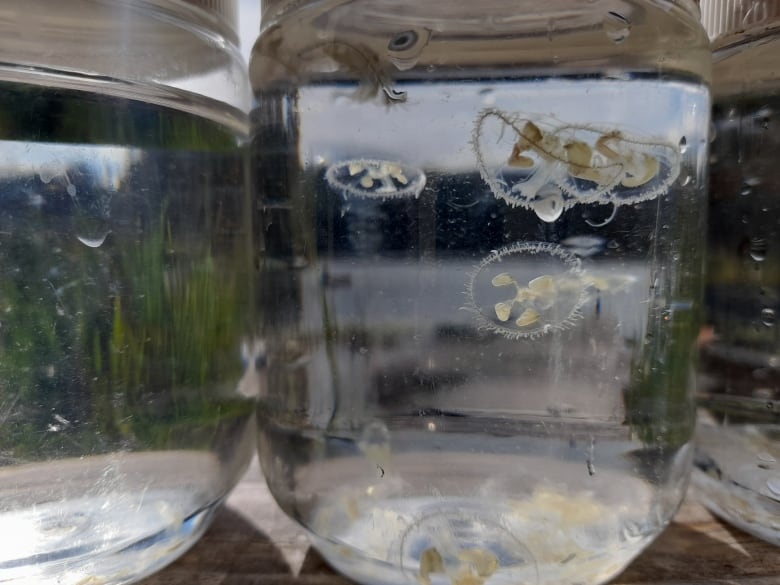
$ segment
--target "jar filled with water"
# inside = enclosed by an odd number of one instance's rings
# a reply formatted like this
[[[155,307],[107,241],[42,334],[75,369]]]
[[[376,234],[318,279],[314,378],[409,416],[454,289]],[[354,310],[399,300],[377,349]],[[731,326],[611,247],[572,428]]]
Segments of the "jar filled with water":
[[[702,2],[704,20],[714,41],[713,90],[713,116],[715,135],[711,152],[706,309],[710,329],[707,342],[702,348],[698,401],[697,458],[694,479],[698,497],[718,515],[756,536],[780,546],[780,323],[776,323],[780,308],[780,201],[780,170],[776,162],[780,139],[780,2],[763,0],[750,3]]]
[[[248,84],[233,32],[235,5],[231,2],[175,1],[10,0],[3,2],[0,29],[0,275],[0,583],[86,585],[130,583],[182,554],[204,530],[213,511],[244,469],[254,445],[255,342],[242,341],[251,304],[249,229],[242,149],[247,137]]]
[[[271,3],[249,67],[254,96],[252,149],[261,243],[259,298],[268,357],[268,387],[259,409],[259,454],[270,488],[283,509],[309,531],[313,543],[334,567],[363,584],[600,584],[617,574],[663,529],[681,501],[690,468],[694,412],[690,384],[700,308],[706,153],[709,118],[709,47],[693,2],[615,1],[334,1]]]

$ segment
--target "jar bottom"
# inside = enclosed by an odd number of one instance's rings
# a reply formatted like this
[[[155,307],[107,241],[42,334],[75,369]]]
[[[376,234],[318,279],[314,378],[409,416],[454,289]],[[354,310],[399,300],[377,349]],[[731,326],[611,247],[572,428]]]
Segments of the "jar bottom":
[[[598,504],[581,496],[565,496],[540,489],[527,500],[497,500],[489,498],[435,497],[403,498],[375,501],[363,511],[359,503],[348,500],[336,500],[318,510],[313,527],[320,533],[311,535],[312,543],[334,569],[365,585],[396,585],[402,582],[429,585],[500,585],[504,584],[553,585],[581,583],[595,584],[609,581],[627,566],[661,530],[661,525],[641,526],[632,520],[618,518],[619,512],[609,513]],[[344,524],[344,514],[353,518],[349,524]],[[347,510],[335,510],[330,507],[346,506]]]
[[[164,453],[121,454],[28,465],[4,473],[5,485],[16,485],[20,500],[12,509],[0,513],[0,523],[6,536],[0,558],[0,583],[43,585],[55,581],[63,585],[116,585],[134,582],[159,570],[186,552],[203,534],[224,497],[224,490],[216,490],[215,456],[205,453],[177,451]],[[185,471],[180,482],[157,485],[141,476],[142,470],[161,465],[175,466],[177,459],[186,466],[201,470],[202,478],[198,480]],[[207,473],[209,463],[211,459],[212,474]]]

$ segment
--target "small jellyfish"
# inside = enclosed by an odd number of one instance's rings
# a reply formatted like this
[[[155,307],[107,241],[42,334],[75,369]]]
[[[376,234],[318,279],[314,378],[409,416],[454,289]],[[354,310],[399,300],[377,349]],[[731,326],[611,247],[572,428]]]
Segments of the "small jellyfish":
[[[571,328],[581,316],[580,309],[589,297],[589,284],[584,280],[580,260],[563,247],[547,243],[532,242],[514,244],[493,252],[480,263],[470,275],[466,291],[468,302],[465,308],[475,314],[479,328],[497,333],[509,339],[534,339],[553,331]]]
[[[330,187],[342,193],[345,197],[386,198],[418,197],[425,186],[427,178],[422,170],[404,166],[396,162],[368,159],[358,159],[339,162],[329,167],[325,174],[325,178]]]
[[[631,136],[615,128],[565,124],[546,116],[521,113],[513,114],[489,107],[480,114],[475,125],[472,142],[481,176],[496,197],[513,206],[520,206],[536,210],[542,194],[552,185],[560,190],[560,202],[556,202],[555,209],[562,211],[576,204],[610,203],[615,206],[633,204],[652,199],[668,190],[680,174],[680,151],[678,147],[640,137]],[[539,217],[546,221],[552,214],[544,213]]]

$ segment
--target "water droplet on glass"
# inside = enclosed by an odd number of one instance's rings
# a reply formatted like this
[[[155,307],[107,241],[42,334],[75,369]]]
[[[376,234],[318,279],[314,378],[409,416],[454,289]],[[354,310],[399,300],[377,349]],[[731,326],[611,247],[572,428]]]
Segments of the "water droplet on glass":
[[[608,12],[603,21],[603,27],[606,35],[614,44],[619,44],[623,42],[629,37],[630,33],[631,25],[630,21],[619,13],[610,11]]]
[[[554,222],[561,216],[564,206],[562,191],[557,187],[551,185],[541,189],[532,203],[532,208],[538,217],[543,221],[550,223]]]
[[[687,174],[683,174],[680,178],[680,185],[684,187],[689,185],[691,183],[692,179],[691,175]]]
[[[766,485],[769,493],[767,494],[772,498],[780,501],[780,476],[776,476],[768,480]]]
[[[62,174],[64,170],[63,171],[62,165],[53,161],[41,165],[38,170],[39,178],[44,184],[48,184],[56,177]]]
[[[755,121],[764,129],[768,129],[772,113],[772,109],[766,106],[758,110],[755,114]]]
[[[761,312],[761,320],[764,325],[768,327],[771,327],[775,325],[776,318],[775,311],[769,308],[764,308]]]
[[[768,248],[768,244],[766,238],[755,237],[750,240],[749,256],[755,261],[758,262],[765,260]]]
[[[380,421],[372,421],[364,427],[361,437],[358,443],[360,449],[371,463],[375,465],[382,473],[389,463],[390,453],[390,433],[385,424]]]
[[[483,106],[493,106],[496,101],[495,91],[491,88],[483,88],[479,93],[481,97]]]
[[[679,149],[681,154],[685,154],[688,148],[687,138],[684,136],[680,139],[679,144]]]
[[[77,239],[82,243],[87,246],[91,248],[99,248],[105,241],[107,237],[109,232],[108,231],[103,234],[95,237],[91,237],[87,236],[77,235]]]

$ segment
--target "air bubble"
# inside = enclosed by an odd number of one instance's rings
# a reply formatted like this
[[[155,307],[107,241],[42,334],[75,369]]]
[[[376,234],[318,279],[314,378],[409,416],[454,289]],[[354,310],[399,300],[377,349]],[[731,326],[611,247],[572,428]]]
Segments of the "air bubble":
[[[687,138],[684,136],[680,139],[679,144],[679,149],[681,154],[685,154],[687,151],[688,147]]]
[[[549,186],[540,190],[535,200],[532,202],[531,207],[539,219],[548,223],[553,223],[562,215],[564,208],[564,203],[562,193],[558,187],[553,186]]]
[[[609,40],[616,44],[622,43],[630,36],[631,23],[627,18],[616,12],[608,12],[603,21],[603,26],[605,33]]]
[[[776,500],[780,501],[780,476],[776,476],[768,480],[766,484],[768,491],[768,495],[772,498]]]
[[[397,69],[404,71],[413,68],[418,62],[423,50],[429,42],[431,37],[431,30],[426,28],[421,28],[414,30],[408,30],[400,32],[394,35],[389,42],[387,47],[389,59]]]
[[[771,117],[773,112],[768,106],[764,106],[755,113],[755,119],[758,124],[764,129],[768,129],[769,127]]]
[[[404,51],[413,47],[418,42],[418,34],[413,30],[409,30],[397,34],[391,39],[388,45],[388,50],[396,52],[399,51]]]
[[[768,327],[774,326],[776,321],[776,315],[774,310],[770,308],[764,308],[761,312],[761,320],[764,325]]]
[[[50,183],[54,178],[63,174],[64,173],[64,169],[60,163],[52,161],[52,162],[42,164],[38,170],[40,180],[45,184]]]
[[[103,245],[107,237],[110,232],[107,231],[101,235],[95,236],[94,237],[79,235],[76,236],[79,241],[85,245],[91,248],[98,248]]]
[[[391,453],[390,442],[390,433],[386,425],[380,421],[376,420],[367,424],[364,428],[359,441],[358,446],[368,459],[383,475],[388,465]]]
[[[494,105],[496,101],[496,97],[495,92],[492,88],[485,88],[479,91],[479,95],[481,96],[482,106],[489,107]]]
[[[768,243],[765,238],[757,237],[753,237],[750,241],[749,254],[752,259],[757,262],[761,262],[765,260],[768,249]]]

